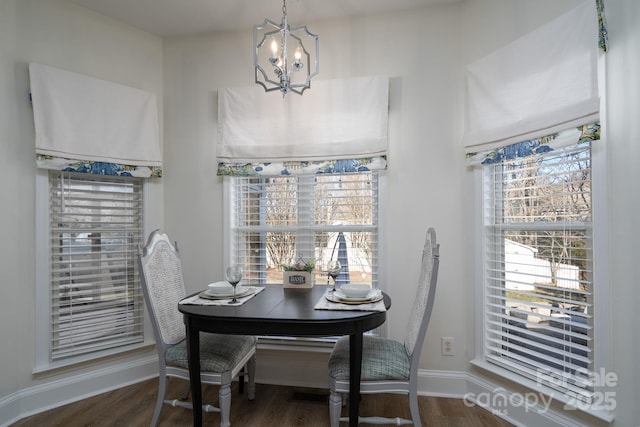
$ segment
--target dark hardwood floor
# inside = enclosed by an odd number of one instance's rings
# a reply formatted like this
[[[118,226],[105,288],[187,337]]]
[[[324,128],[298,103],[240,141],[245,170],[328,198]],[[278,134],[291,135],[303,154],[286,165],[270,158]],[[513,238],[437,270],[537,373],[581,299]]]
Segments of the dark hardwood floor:
[[[14,423],[12,427],[81,427],[148,426],[152,417],[157,391],[157,379],[152,379],[32,416]],[[245,395],[239,393],[235,382],[232,391],[231,425],[235,427],[325,427],[329,425],[328,404],[328,390],[321,390],[256,384],[256,400],[248,401]],[[423,427],[507,427],[511,425],[478,406],[468,407],[460,399],[420,397],[419,404]],[[410,417],[407,397],[403,395],[364,395],[360,411],[361,415],[380,415]],[[164,405],[159,426],[188,426],[192,424],[191,410]],[[172,380],[169,384],[169,398],[180,398],[186,383],[178,380]],[[217,387],[204,385],[203,396],[206,402],[217,403]],[[203,417],[204,425],[219,426],[219,413],[205,413]],[[347,415],[346,405],[342,414]]]

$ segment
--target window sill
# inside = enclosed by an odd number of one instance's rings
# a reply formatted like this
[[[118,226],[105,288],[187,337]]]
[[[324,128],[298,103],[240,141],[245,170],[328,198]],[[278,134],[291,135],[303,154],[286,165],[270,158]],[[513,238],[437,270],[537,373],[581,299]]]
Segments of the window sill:
[[[56,371],[61,371],[70,370],[88,365],[100,363],[104,361],[108,358],[125,357],[135,353],[154,349],[155,344],[153,340],[146,339],[142,342],[99,352],[87,354],[49,363],[45,365],[33,367],[32,374],[37,375],[48,375],[56,373]],[[158,353],[154,350],[154,354]]]
[[[609,423],[613,422],[615,418],[615,413],[609,410],[601,409],[594,405],[607,403],[602,398],[598,398],[598,393],[602,394],[602,392],[596,392],[594,398],[595,404],[587,407],[583,404],[576,405],[576,400],[547,387],[540,385],[533,381],[521,377],[508,370],[487,362],[481,359],[474,359],[469,362],[476,367],[496,375],[511,382],[515,383],[559,402],[565,406],[577,412],[584,413]],[[615,399],[613,402],[615,410]],[[505,391],[502,387],[500,391]]]

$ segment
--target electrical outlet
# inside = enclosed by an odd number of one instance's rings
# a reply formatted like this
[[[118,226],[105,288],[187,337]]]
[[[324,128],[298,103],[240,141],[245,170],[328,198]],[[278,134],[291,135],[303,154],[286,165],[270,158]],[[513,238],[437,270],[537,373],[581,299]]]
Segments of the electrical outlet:
[[[455,354],[455,341],[453,337],[442,337],[441,340],[441,354],[445,356],[454,356]]]

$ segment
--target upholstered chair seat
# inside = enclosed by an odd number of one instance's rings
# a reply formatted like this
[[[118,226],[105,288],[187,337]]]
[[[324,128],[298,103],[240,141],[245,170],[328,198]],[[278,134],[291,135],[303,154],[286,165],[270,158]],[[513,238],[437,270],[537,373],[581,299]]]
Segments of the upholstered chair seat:
[[[161,415],[163,404],[192,408],[191,402],[184,399],[165,400],[168,376],[189,381],[188,361],[185,328],[182,316],[178,309],[178,302],[186,296],[181,263],[176,246],[172,245],[166,234],[156,229],[150,236],[147,243],[138,259],[142,290],[152,323],[158,352],[159,372],[159,383],[157,400],[151,426],[156,426]],[[231,387],[232,380],[245,372],[249,378],[247,395],[251,401],[255,395],[255,357],[257,338],[250,336],[238,336],[200,333],[200,352],[201,378],[202,383],[218,385],[219,389],[217,406],[210,404],[203,405],[203,411],[220,413],[220,427],[230,427]],[[243,385],[244,376],[240,376],[241,380]]]
[[[417,375],[420,356],[434,302],[439,264],[439,246],[436,242],[435,229],[429,228],[427,234],[422,256],[421,269],[416,294],[410,316],[406,335],[403,342],[391,339],[367,335],[363,336],[363,347],[360,390],[361,394],[386,393],[408,394],[411,420],[376,416],[359,416],[359,422],[373,424],[412,424],[421,427],[417,396]],[[348,417],[340,417],[345,395],[349,393],[350,380],[349,337],[342,337],[337,342],[329,359],[329,382],[330,396],[329,403],[331,427],[338,427],[340,421],[347,421]]]
[[[363,353],[362,360],[361,381],[372,381],[389,380],[408,381],[410,376],[410,360],[402,343],[396,341],[365,335],[363,339]],[[349,337],[343,337],[338,340],[330,357],[329,368],[329,376],[337,380],[349,381]]]

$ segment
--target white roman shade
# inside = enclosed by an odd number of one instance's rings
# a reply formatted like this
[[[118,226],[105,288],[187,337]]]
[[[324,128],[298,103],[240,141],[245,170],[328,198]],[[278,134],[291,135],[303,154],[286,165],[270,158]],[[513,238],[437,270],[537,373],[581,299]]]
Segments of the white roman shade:
[[[36,154],[56,158],[150,167],[161,167],[162,161],[160,144],[156,96],[152,93],[32,62],[29,66],[36,138]]]
[[[239,88],[220,89],[218,95],[218,129],[217,162],[238,163],[250,163],[289,160],[296,161],[310,161],[367,158],[387,155],[388,103],[388,77],[363,77],[345,80],[314,81],[312,87],[301,96],[282,97],[277,94],[267,94],[258,86]]]
[[[598,25],[597,8],[592,0],[585,3],[495,52],[468,66],[467,71],[467,110],[464,143],[467,154],[487,150],[530,139],[598,120],[599,102],[597,79]]]

